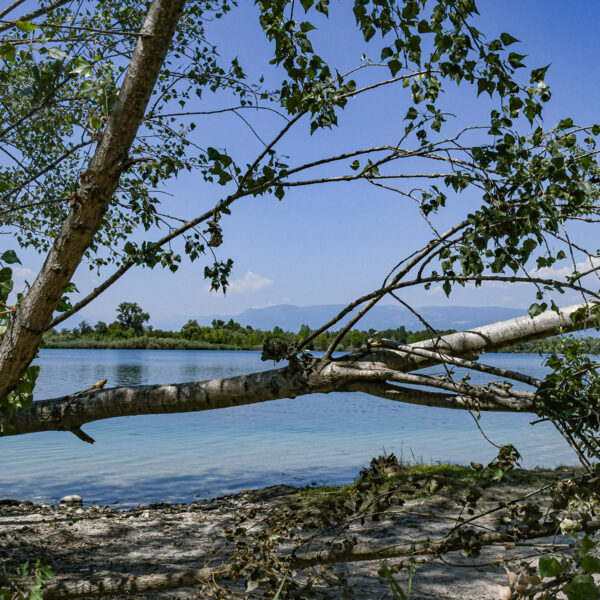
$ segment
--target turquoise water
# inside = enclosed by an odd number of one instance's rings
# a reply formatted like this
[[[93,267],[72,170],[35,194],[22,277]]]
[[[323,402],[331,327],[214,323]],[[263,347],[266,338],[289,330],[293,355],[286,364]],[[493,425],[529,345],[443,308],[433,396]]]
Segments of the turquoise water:
[[[278,484],[344,483],[351,481],[372,456],[387,451],[411,460],[466,463],[472,460],[485,463],[495,455],[494,449],[481,437],[469,413],[401,404],[356,393],[344,393],[284,399],[256,405],[186,414],[129,417],[100,421],[83,427],[97,441],[92,447],[67,432],[39,433],[0,439],[0,496],[53,503],[64,494],[79,493],[86,503],[130,505],[153,502],[180,502],[234,493],[246,488]],[[42,350],[39,355],[41,369],[36,398],[48,398],[81,390],[106,377],[110,386],[202,380],[273,368],[273,363],[261,362],[259,352],[93,350]],[[575,464],[574,454],[549,424],[529,425],[533,415],[483,414],[480,422],[487,435],[496,443],[514,443],[523,455],[523,466]],[[538,355],[489,354],[484,362],[541,376],[545,373]]]

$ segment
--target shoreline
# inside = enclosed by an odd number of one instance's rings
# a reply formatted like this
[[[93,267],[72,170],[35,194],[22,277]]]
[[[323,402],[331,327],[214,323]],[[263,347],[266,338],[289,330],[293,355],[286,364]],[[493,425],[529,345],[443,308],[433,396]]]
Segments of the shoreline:
[[[191,342],[187,340],[180,340],[173,338],[158,338],[149,342],[139,343],[133,337],[130,344],[128,340],[120,340],[116,342],[90,341],[85,341],[79,344],[74,344],[67,342],[45,342],[41,349],[105,350],[179,350],[226,351],[249,351],[258,352],[262,351],[262,346],[239,346],[227,344],[216,344],[212,345],[201,342]],[[169,340],[169,343],[160,344],[161,340]]]
[[[128,502],[121,505],[119,500],[107,504],[87,502],[76,489],[53,502],[37,501],[29,498],[21,499],[0,496],[0,507],[16,507],[79,508],[121,512],[143,510],[158,510],[162,509],[203,506],[244,498],[265,499],[280,495],[298,494],[308,498],[325,494],[344,493],[353,487],[360,478],[360,474],[356,474],[351,482],[338,484],[317,483],[296,486],[284,483],[278,483],[255,488],[244,488],[237,492],[213,496],[190,501],[173,502],[167,501],[143,502]],[[404,476],[418,476],[423,477],[436,476],[443,472],[445,477],[452,477],[469,482],[479,475],[469,466],[452,463],[425,464],[421,463],[410,464],[399,462],[399,468]],[[561,465],[554,467],[514,468],[510,473],[509,479],[514,478],[522,484],[548,477],[554,474],[574,473],[581,468],[577,465]],[[80,501],[74,500],[62,500],[79,497]]]
[[[224,352],[229,351],[260,352],[264,349],[262,345],[253,346],[226,344],[213,344],[175,338],[132,338],[112,341],[92,340],[70,341],[45,341],[41,349],[64,350],[158,350],[165,351],[169,350],[184,351],[217,351]],[[528,342],[511,347],[505,348],[500,351],[489,352],[489,354],[542,354],[561,353],[551,342],[540,341],[542,342]],[[336,352],[352,352],[358,350],[354,348],[337,349]],[[600,355],[600,348],[595,352],[590,346],[588,354]],[[588,344],[590,339],[597,342],[597,338],[577,338]],[[323,352],[323,350],[314,350],[310,352]]]
[[[312,506],[320,499],[343,493],[349,486],[333,488],[300,488],[279,485],[188,504],[156,503],[125,509],[97,506],[32,504],[30,500],[13,504],[0,501],[0,559],[10,568],[36,557],[52,567],[55,576],[49,581],[49,598],[94,597],[117,599],[133,596],[147,600],[165,600],[175,598],[206,598],[206,589],[198,582],[221,572],[219,567],[235,549],[235,539],[228,541],[231,528],[246,535],[267,523],[285,518],[291,507]],[[497,585],[506,585],[506,575],[502,569],[486,565],[502,548],[502,544],[483,548],[481,557],[475,561],[462,559],[457,551],[448,555],[450,565],[436,560],[419,560],[414,579],[414,600],[436,597],[448,600],[497,600]],[[380,546],[441,535],[459,512],[450,492],[441,491],[425,498],[415,496],[408,499],[401,512],[353,525],[351,533],[362,542]],[[389,584],[376,573],[380,562],[368,559],[333,563],[330,572],[347,580],[359,599],[389,597]],[[567,474],[571,468],[553,470],[515,471],[488,491],[490,503],[500,498],[506,500],[538,486],[540,482]],[[456,491],[476,474],[472,469],[452,467]],[[226,586],[235,596],[244,590],[237,581],[219,581],[218,586]],[[329,583],[316,581],[313,598],[328,590]],[[395,577],[404,585],[408,571],[400,570]],[[297,573],[300,580],[312,569],[302,567]],[[427,474],[428,469],[412,469],[405,473]],[[391,558],[387,563],[398,567],[403,560]],[[255,598],[273,598],[268,595],[251,595]]]
[[[263,346],[238,346],[222,344],[212,346],[200,343],[197,347],[190,344],[183,344],[179,346],[176,344],[167,344],[163,346],[151,344],[141,345],[132,344],[130,345],[121,343],[112,345],[107,343],[99,342],[96,344],[87,343],[79,345],[46,342],[41,348],[43,350],[141,350],[152,351],[156,350],[161,351],[204,351],[235,352],[262,352]],[[545,355],[553,352],[549,349],[537,349],[505,348],[500,351],[489,352],[486,354],[541,354]],[[356,349],[338,349],[335,353],[356,351]],[[316,350],[310,352],[325,352],[322,350]],[[596,353],[590,352],[590,354],[597,355],[600,353]]]
[[[338,484],[321,482],[305,485],[292,485],[285,483],[277,483],[255,488],[244,488],[237,492],[200,498],[189,501],[123,501],[117,500],[107,503],[87,501],[74,486],[72,490],[54,501],[39,500],[28,498],[23,499],[0,495],[0,507],[17,507],[78,508],[103,510],[117,512],[148,510],[202,506],[248,497],[264,499],[281,494],[298,494],[308,497],[323,494],[341,493],[353,487],[358,479],[356,474],[350,482]],[[425,464],[421,463],[411,464],[400,463],[402,471],[409,474],[414,472],[424,476],[443,471],[448,471],[462,478],[468,479],[475,474],[471,467],[455,463]],[[561,465],[554,467],[539,466],[529,469],[516,467],[512,472],[518,476],[519,481],[526,481],[530,478],[545,477],[554,473],[574,472],[581,467],[575,465]],[[82,501],[70,501],[62,502],[64,498],[78,497]]]

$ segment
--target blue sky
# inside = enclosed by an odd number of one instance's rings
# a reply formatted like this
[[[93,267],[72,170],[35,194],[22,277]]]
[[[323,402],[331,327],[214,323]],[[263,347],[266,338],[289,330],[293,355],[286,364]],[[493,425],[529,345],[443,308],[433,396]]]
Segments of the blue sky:
[[[158,325],[165,315],[182,315],[182,321],[195,315],[234,314],[247,308],[286,303],[302,305],[344,303],[375,288],[396,261],[428,240],[429,230],[408,201],[365,184],[335,184],[295,189],[280,202],[273,197],[243,199],[233,207],[233,214],[222,219],[225,241],[218,251],[221,258],[231,257],[235,262],[231,289],[226,295],[210,293],[202,274],[205,261],[185,262],[176,273],[138,268],[132,271],[66,325],[73,325],[82,320],[113,320],[115,306],[124,300],[139,302]],[[544,111],[547,128],[566,115],[583,124],[598,122],[597,99],[600,88],[598,74],[600,5],[591,1],[530,0],[493,2],[478,2],[481,15],[477,26],[491,38],[506,30],[522,41],[515,50],[528,55],[527,66],[532,68],[552,63],[547,79],[554,96]],[[308,135],[306,122],[281,150],[292,155],[294,164],[344,149],[389,142],[389,132],[405,127],[402,120],[407,107],[400,87],[377,90],[349,108],[340,115],[340,128]],[[270,49],[259,33],[253,3],[242,1],[243,6],[216,25],[214,34],[225,57],[237,56],[250,73],[265,72]],[[359,63],[363,48],[354,32],[351,16],[341,0],[332,0],[330,24],[322,23],[315,39],[316,50],[346,68]],[[234,156],[251,156],[261,146],[252,133],[237,120],[225,115],[198,121],[197,141],[204,147],[226,148]],[[188,217],[212,207],[222,191],[201,183],[196,175],[170,182],[165,208]],[[486,289],[457,290],[448,302],[460,305],[494,305],[526,307],[533,298],[523,287],[496,286]],[[448,91],[447,105],[457,110],[457,126],[472,120],[485,121],[490,106],[469,87]],[[441,305],[448,301],[439,288],[426,293],[417,289],[403,297],[416,306]],[[81,266],[74,279],[82,292],[87,292],[113,271],[109,267],[101,277]],[[37,254],[22,251],[23,267],[17,274],[22,282],[42,263]],[[439,221],[452,224],[465,211],[468,199],[458,197]],[[259,115],[246,115],[267,139],[278,121]],[[207,99],[199,110],[219,105],[217,99]],[[571,295],[563,303],[577,300]]]

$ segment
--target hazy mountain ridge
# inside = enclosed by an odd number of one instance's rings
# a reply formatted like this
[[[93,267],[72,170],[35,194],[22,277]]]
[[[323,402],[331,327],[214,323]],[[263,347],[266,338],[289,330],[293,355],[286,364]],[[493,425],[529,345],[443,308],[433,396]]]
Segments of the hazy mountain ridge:
[[[210,325],[213,319],[229,320],[233,319],[243,325],[265,330],[278,326],[285,330],[296,331],[305,323],[312,328],[321,326],[332,318],[345,307],[341,304],[299,306],[283,304],[259,309],[248,309],[237,315],[195,316],[172,316],[151,320],[155,328],[178,329],[189,319],[196,319],[200,325]],[[527,309],[500,307],[429,306],[416,309],[432,327],[439,329],[451,329],[463,330],[527,314]],[[356,326],[360,329],[380,329],[397,328],[403,325],[408,330],[421,330],[425,327],[407,308],[393,305],[380,305],[373,308]],[[346,317],[341,323],[346,323],[350,317]],[[339,323],[333,329],[339,328]]]

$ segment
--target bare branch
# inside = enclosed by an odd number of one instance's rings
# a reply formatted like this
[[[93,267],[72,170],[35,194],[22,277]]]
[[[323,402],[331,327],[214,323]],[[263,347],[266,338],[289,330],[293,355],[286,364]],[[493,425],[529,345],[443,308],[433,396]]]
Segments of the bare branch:
[[[0,27],[0,33],[14,28],[20,21],[29,21],[38,17],[46,14],[57,8],[58,8],[73,0],[57,0],[57,1],[47,6],[31,12],[15,20],[4,22]],[[8,9],[12,10],[12,7],[8,7]]]
[[[384,338],[385,339],[369,341],[370,347],[382,347],[389,348],[411,353],[429,358],[438,359],[442,362],[453,365],[519,381],[538,388],[543,382],[533,377],[511,370],[484,364],[447,355],[439,351],[432,351],[421,348],[392,341]]]
[[[26,1],[24,0],[15,0],[15,2],[14,2],[6,8],[4,10],[0,11],[0,19],[4,18],[5,16],[24,2]]]

